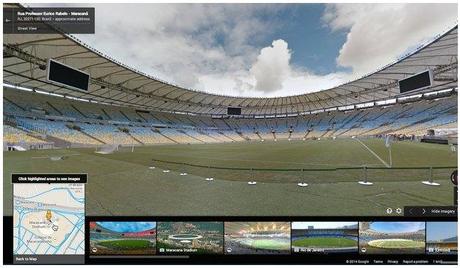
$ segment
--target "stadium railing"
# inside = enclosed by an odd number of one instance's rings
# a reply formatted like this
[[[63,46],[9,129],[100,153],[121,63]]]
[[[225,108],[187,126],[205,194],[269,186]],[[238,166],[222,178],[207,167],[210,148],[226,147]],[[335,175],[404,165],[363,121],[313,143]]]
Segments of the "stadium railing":
[[[380,167],[370,166],[348,167],[318,168],[271,168],[249,167],[233,167],[206,165],[157,159],[151,159],[154,166],[160,168],[166,169],[208,178],[208,177],[240,181],[252,181],[280,183],[293,182],[298,183],[302,182],[309,183],[328,183],[366,181],[379,182],[424,181],[448,180],[453,171],[457,170],[457,166],[433,166],[411,167]]]

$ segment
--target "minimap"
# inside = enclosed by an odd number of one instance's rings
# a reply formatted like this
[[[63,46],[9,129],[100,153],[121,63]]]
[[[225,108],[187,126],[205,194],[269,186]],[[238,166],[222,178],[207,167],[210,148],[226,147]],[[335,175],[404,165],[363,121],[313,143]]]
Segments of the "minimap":
[[[14,228],[13,251],[14,255],[73,255],[84,254],[85,189],[84,184],[78,183],[54,183],[46,184],[22,183],[14,185],[13,194],[13,210],[14,214],[13,219]]]

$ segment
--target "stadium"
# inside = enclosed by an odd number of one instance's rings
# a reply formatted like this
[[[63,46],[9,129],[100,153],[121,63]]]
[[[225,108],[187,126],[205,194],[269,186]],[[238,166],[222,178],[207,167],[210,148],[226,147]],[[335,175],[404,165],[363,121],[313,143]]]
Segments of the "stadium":
[[[158,236],[157,245],[159,254],[221,254],[223,251],[223,224],[220,222],[159,222],[157,230],[158,230]]]
[[[458,253],[458,237],[457,222],[427,222],[426,227],[426,252],[429,254],[450,254],[454,255]]]
[[[202,215],[206,216],[295,215],[387,215],[387,208],[401,208],[412,205],[445,206],[453,204],[452,185],[448,177],[457,167],[457,25],[408,54],[376,71],[357,79],[325,90],[286,97],[242,97],[218,95],[184,88],[158,79],[122,63],[58,29],[49,34],[3,34],[3,89],[4,207],[5,215],[11,215],[11,173],[87,173],[86,212],[88,216],[119,215]],[[90,74],[88,90],[84,91],[47,80],[47,67],[51,60]],[[429,87],[401,93],[397,82],[427,70],[432,74],[432,82]]]
[[[425,222],[361,222],[359,224],[359,249],[361,254],[423,254],[425,251]],[[406,229],[409,224],[410,230]]]
[[[338,222],[336,223],[337,227],[327,226],[321,226],[321,223],[301,223],[304,225],[308,225],[307,228],[296,226],[300,223],[293,222],[292,231],[292,251],[295,253],[354,253],[358,252],[358,224],[356,223],[351,224]]]
[[[154,255],[156,252],[156,223],[128,222],[90,222],[89,226],[90,232],[90,255]],[[133,231],[125,231],[129,229]]]
[[[225,235],[224,239],[225,245],[225,254],[235,254],[239,255],[254,254],[288,254],[290,251],[290,223],[284,222],[225,222]]]

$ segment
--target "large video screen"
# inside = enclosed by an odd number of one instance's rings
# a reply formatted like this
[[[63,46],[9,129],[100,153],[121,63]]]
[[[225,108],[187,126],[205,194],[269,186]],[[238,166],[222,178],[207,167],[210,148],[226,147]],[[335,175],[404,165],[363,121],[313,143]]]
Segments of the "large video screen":
[[[430,70],[426,70],[428,71],[425,71],[405,79],[399,80],[399,85],[400,93],[404,93],[406,92],[429,87],[432,85],[432,74]]]
[[[83,72],[70,67],[60,63],[54,60],[49,60],[48,67],[48,80],[67,86],[84,91],[88,91],[89,83],[89,75]]]
[[[228,115],[241,115],[241,108],[232,107],[228,107],[227,112]]]
[[[458,51],[457,4],[388,4],[282,3],[129,3],[5,3],[3,29],[2,123],[3,155],[3,264],[24,265],[106,265],[291,264],[304,265],[457,264],[458,250],[458,91]]]

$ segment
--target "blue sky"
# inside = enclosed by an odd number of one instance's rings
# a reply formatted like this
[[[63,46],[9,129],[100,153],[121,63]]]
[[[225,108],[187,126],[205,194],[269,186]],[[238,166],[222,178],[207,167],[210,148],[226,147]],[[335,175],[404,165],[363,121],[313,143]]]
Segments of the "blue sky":
[[[138,232],[148,230],[155,228],[156,228],[156,222],[97,222],[97,224],[107,229],[117,232]]]
[[[455,25],[457,20],[457,4],[310,4],[298,4],[95,4],[96,12],[96,35],[76,35],[79,39],[102,52],[134,68],[161,79],[183,87],[216,94],[249,97],[270,97],[296,95],[328,89],[360,77],[397,60],[399,56],[432,39]]]
[[[371,228],[376,231],[384,232],[389,233],[395,233],[412,232],[425,229],[425,222],[375,222],[371,223]]]
[[[339,50],[346,40],[347,31],[343,30],[335,31],[330,31],[321,19],[325,11],[325,4],[295,4],[281,10],[277,15],[277,19],[282,21],[282,27],[266,35],[263,43],[258,45],[269,46],[273,40],[281,39],[286,41],[292,51],[291,64],[310,70],[318,74],[327,74],[333,72],[342,71],[347,69],[336,64],[336,59],[339,54]]]
[[[426,237],[427,241],[434,241],[441,240],[458,236],[457,231],[458,231],[457,226],[457,222],[427,222],[426,229]]]

